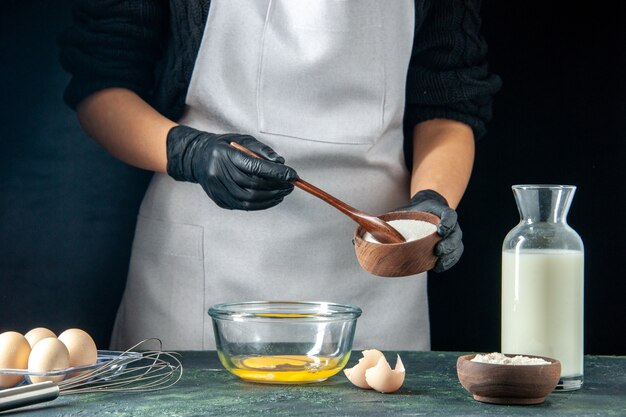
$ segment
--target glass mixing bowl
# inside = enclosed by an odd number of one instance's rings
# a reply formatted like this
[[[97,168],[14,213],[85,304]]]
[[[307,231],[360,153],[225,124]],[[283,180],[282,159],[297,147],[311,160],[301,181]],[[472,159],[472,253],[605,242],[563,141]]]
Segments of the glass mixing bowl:
[[[325,380],[343,369],[349,359],[357,320],[362,311],[360,307],[322,302],[260,301],[213,305],[209,310],[209,314],[212,318],[218,356],[225,368],[235,375],[245,380],[257,382],[285,384],[319,382]]]

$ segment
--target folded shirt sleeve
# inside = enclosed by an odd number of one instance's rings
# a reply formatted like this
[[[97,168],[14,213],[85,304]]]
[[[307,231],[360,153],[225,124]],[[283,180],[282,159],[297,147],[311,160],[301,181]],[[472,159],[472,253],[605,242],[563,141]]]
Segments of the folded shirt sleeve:
[[[500,89],[501,81],[499,77],[489,72],[486,61],[487,47],[483,38],[480,34],[480,1],[470,0],[433,0],[427,3],[426,15],[421,26],[416,31],[407,79],[405,118],[405,127],[411,131],[414,126],[422,121],[439,118],[456,120],[471,126],[477,139],[483,136],[486,130],[485,126],[492,114],[492,97]]]
[[[64,32],[59,38],[61,66],[72,75],[64,94],[64,101],[74,109],[84,98],[102,89],[117,87],[130,89],[149,102],[154,83],[154,77],[156,64],[162,54],[164,39],[167,32],[167,4],[161,0],[79,0],[74,2],[73,11],[73,25]]]

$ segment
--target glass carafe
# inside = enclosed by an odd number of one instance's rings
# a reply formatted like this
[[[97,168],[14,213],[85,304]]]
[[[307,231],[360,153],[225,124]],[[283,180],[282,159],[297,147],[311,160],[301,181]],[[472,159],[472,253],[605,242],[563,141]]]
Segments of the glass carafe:
[[[558,359],[562,365],[561,376],[557,390],[574,390],[580,388],[583,382],[583,323],[584,249],[582,239],[565,221],[576,187],[564,185],[514,185],[512,188],[521,218],[520,223],[508,233],[502,246],[502,265],[501,348],[503,353],[547,356]]]

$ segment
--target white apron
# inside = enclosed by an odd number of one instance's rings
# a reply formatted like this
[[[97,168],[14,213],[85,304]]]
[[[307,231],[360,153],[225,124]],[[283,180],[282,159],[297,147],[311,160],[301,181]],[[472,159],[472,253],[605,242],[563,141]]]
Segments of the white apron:
[[[402,123],[406,75],[413,41],[414,1],[408,0],[213,0],[186,100],[187,109],[180,123],[213,133],[248,133],[275,149],[305,179],[357,208],[379,215],[408,202],[409,176],[404,164]],[[213,203],[198,184],[178,182],[163,174],[155,174],[140,209],[126,290],[118,313],[111,348],[124,349],[145,338],[159,337],[167,349],[202,350],[215,348],[212,324],[206,310],[215,303],[260,300],[308,300],[354,304],[364,309],[357,325],[354,348],[403,349],[428,350],[430,346],[426,275],[389,279],[372,276],[359,267],[351,240],[356,224],[339,211],[297,188],[281,204],[268,210],[247,212],[224,210]]]

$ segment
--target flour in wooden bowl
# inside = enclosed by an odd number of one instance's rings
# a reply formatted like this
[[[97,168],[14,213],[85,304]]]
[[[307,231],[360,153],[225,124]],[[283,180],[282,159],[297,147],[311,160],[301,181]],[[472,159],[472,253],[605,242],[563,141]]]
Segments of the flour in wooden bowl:
[[[395,220],[389,220],[387,223],[393,227],[399,232],[401,233],[407,242],[418,240],[423,238],[437,231],[437,226],[426,221],[409,219],[397,219]],[[373,243],[380,243],[368,232],[366,232],[363,237],[364,240]]]
[[[483,354],[485,355],[478,354],[470,361],[476,362],[492,364],[511,365],[546,365],[551,363],[541,358],[531,357],[524,356],[520,355],[509,357],[501,353],[493,352],[495,353]]]

